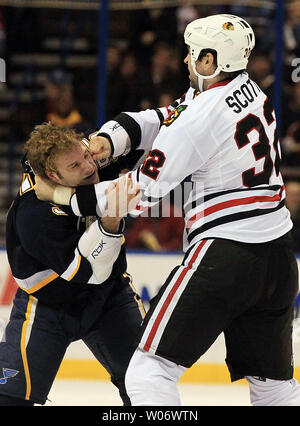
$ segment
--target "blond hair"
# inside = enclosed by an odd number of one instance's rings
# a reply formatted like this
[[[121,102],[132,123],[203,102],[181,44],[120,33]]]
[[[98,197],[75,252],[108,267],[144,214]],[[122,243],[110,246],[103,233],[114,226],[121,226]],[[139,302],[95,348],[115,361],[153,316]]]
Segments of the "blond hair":
[[[72,129],[68,129],[60,127],[50,122],[45,122],[35,127],[26,143],[24,147],[27,154],[27,157],[35,173],[42,177],[46,177],[45,170],[53,172],[57,172],[55,162],[58,155],[62,153],[68,153],[81,142],[83,135],[77,133]]]

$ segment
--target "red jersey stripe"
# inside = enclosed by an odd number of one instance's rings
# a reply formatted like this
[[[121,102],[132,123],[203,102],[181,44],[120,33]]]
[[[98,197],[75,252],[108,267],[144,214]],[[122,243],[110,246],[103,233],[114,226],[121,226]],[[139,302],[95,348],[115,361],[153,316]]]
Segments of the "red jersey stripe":
[[[254,196],[250,197],[231,200],[225,201],[217,204],[201,211],[192,216],[187,223],[186,228],[187,232],[195,222],[200,219],[218,211],[228,208],[233,207],[240,205],[244,205],[259,202],[271,202],[280,201],[282,197],[282,193],[285,188],[283,184],[280,193],[273,196]]]
[[[156,333],[159,326],[167,309],[170,304],[173,297],[183,280],[187,273],[192,267],[200,252],[203,247],[208,240],[203,240],[195,251],[193,255],[188,264],[188,266],[183,269],[178,278],[171,289],[166,299],[159,312],[153,325],[143,349],[149,351],[151,345]]]

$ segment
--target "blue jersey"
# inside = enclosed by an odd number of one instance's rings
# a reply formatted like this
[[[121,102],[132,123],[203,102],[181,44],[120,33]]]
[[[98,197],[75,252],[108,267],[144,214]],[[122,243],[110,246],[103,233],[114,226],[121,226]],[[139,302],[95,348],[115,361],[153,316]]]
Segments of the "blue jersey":
[[[91,286],[97,285],[90,263],[80,253],[78,246],[78,241],[89,225],[92,217],[76,217],[70,209],[56,205],[52,203],[38,200],[33,189],[34,177],[29,165],[24,160],[24,169],[23,180],[19,192],[8,213],[6,229],[6,244],[8,258],[13,276],[21,289],[48,304],[59,303],[74,299],[75,295],[87,290]],[[125,248],[123,244],[119,256],[107,281],[123,274],[126,270]]]

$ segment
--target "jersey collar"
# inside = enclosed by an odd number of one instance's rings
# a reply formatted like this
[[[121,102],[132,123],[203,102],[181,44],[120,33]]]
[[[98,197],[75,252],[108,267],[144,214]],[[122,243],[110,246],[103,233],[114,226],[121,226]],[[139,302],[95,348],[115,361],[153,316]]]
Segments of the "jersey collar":
[[[224,80],[214,83],[207,88],[206,90],[209,90],[213,88],[221,86],[225,86],[226,85],[232,81],[232,79],[227,79],[229,80]]]

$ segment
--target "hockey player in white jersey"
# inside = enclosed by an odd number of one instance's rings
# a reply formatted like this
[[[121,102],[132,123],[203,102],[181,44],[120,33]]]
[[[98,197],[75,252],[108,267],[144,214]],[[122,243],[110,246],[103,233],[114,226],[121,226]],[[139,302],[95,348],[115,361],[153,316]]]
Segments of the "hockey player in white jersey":
[[[298,289],[298,271],[295,258],[289,244],[289,232],[292,226],[289,212],[285,206],[285,189],[280,172],[280,148],[277,134],[274,110],[269,100],[256,83],[250,80],[246,70],[249,56],[255,44],[254,32],[244,19],[231,15],[216,15],[194,21],[187,26],[184,37],[189,51],[185,60],[188,67],[191,89],[173,107],[135,113],[122,113],[102,127],[98,135],[105,137],[102,144],[90,144],[97,160],[108,154],[116,157],[137,149],[150,150],[143,164],[128,175],[132,180],[139,183],[144,195],[135,213],[142,211],[156,202],[190,176],[192,191],[185,204],[184,260],[171,273],[152,303],[143,323],[137,348],[127,371],[126,386],[132,405],[181,405],[176,383],[187,368],[191,367],[209,348],[220,334],[224,332],[227,354],[225,359],[233,381],[245,377],[249,384],[252,405],[300,405],[300,386],[293,377],[292,340],[291,330],[294,302]],[[93,199],[98,201],[88,214],[101,213],[105,207],[104,192],[108,184],[104,182],[92,187]],[[86,200],[77,191],[70,201],[73,211],[79,215]]]

